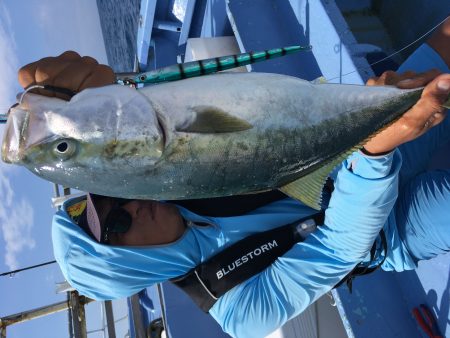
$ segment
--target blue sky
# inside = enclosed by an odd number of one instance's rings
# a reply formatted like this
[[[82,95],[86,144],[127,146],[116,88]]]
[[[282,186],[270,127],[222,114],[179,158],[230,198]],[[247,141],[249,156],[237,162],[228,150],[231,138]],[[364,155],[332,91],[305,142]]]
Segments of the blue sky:
[[[45,56],[56,55],[68,49],[74,50],[83,55],[91,55],[103,63],[107,63],[106,55],[95,0],[1,0],[0,5],[0,73],[2,77],[0,84],[0,110],[3,114],[9,106],[15,103],[15,96],[20,89],[17,79],[17,70],[22,66]],[[0,160],[0,273],[53,259],[50,231],[52,214],[56,211],[51,206],[53,191],[53,185],[37,177],[22,168],[4,164]],[[55,283],[62,282],[63,278],[56,264],[35,270],[20,273],[12,278],[0,277],[0,317],[65,300],[65,295],[55,295]],[[10,327],[7,332],[8,338],[31,337],[61,338],[68,337],[66,312],[57,314]],[[91,305],[87,307],[88,315],[88,330],[99,329],[99,305]],[[0,126],[0,140],[3,134],[3,126]],[[94,334],[89,338],[102,336]]]

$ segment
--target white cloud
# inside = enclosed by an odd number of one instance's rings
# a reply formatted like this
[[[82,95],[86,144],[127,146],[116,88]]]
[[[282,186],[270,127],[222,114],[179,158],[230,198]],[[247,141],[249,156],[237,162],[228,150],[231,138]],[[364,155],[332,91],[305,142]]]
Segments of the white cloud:
[[[56,55],[66,50],[74,50],[83,55],[89,55],[95,58],[101,63],[107,63],[107,59],[96,1],[88,0],[79,0],[75,1],[69,0],[37,0],[32,2],[31,7],[33,11],[28,19],[29,25],[37,28],[33,34],[44,38],[42,45],[42,52],[48,54],[39,56]]]
[[[11,178],[16,171],[13,166],[4,164],[0,159],[0,231],[2,235],[5,243],[4,252],[4,263],[12,270],[18,269],[18,261],[17,257],[26,249],[32,249],[36,246],[32,234],[32,230],[34,222],[34,211],[29,201],[23,198],[18,198],[15,193],[11,184]],[[1,142],[4,127],[0,127],[0,142]]]
[[[5,243],[5,264],[12,270],[18,268],[18,262],[17,257],[24,249],[33,249],[35,246],[35,241],[32,236],[32,232],[34,216],[34,211],[29,202],[25,199],[16,197],[11,185],[10,180],[5,173],[5,166],[0,164],[0,228],[2,232]]]
[[[15,102],[15,95],[17,91],[17,85],[16,80],[17,76],[18,64],[19,64],[16,51],[16,45],[15,45],[10,16],[5,6],[0,3],[0,72],[2,75],[2,81],[0,81],[0,109],[1,113],[5,113],[8,108]]]
[[[31,235],[34,215],[33,210],[29,202],[23,198],[17,198],[12,188],[9,176],[14,172],[9,167],[0,163],[0,229],[5,242],[5,249],[4,256],[5,264],[11,269],[16,269],[18,266],[17,256],[24,250],[34,248],[35,242]],[[0,3],[0,71],[3,80],[0,83],[0,112],[5,113],[8,108],[15,102],[15,95],[17,91],[17,84],[16,79],[19,66],[12,28],[11,18],[8,11],[4,5]],[[3,127],[0,127],[0,140],[2,139]]]

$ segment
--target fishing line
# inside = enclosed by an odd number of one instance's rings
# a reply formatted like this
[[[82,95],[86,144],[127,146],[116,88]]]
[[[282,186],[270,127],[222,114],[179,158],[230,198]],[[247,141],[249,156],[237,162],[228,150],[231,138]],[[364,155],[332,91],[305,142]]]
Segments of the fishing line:
[[[44,85],[35,85],[31,86],[25,89],[25,90],[21,95],[18,101],[19,105],[22,104],[23,99],[26,94],[31,90],[39,88],[39,89],[43,89],[45,88]]]
[[[53,86],[51,85],[34,85],[25,89],[25,90],[21,95],[18,101],[19,102],[15,104],[9,108],[7,113],[5,114],[0,114],[0,124],[4,124],[8,121],[7,120],[9,113],[9,111],[16,106],[22,104],[23,99],[25,95],[29,92],[34,89],[42,89],[67,96],[69,100],[74,96],[76,95],[76,92],[71,90],[71,89]]]
[[[16,273],[32,269],[56,263],[56,260],[52,260],[54,261],[50,261],[35,265],[11,271],[2,273],[1,272],[0,277],[4,276],[8,276],[12,277]]]
[[[407,49],[421,40],[430,34],[435,30],[448,19],[450,18],[450,15],[449,15],[425,33],[415,40],[402,48],[385,57],[370,64],[369,63],[369,67],[362,67],[355,70],[332,78],[327,80],[327,81],[331,81],[340,78],[354,73],[360,70],[369,69],[371,69],[371,66],[375,65],[384,61],[391,58],[396,55]]]
[[[7,121],[8,115],[11,109],[16,106],[22,104],[23,99],[26,94],[31,90],[39,88],[40,89],[45,89],[45,86],[41,85],[35,85],[28,87],[21,95],[17,103],[12,106],[8,108],[8,112],[5,114],[0,114],[0,124],[5,124]]]

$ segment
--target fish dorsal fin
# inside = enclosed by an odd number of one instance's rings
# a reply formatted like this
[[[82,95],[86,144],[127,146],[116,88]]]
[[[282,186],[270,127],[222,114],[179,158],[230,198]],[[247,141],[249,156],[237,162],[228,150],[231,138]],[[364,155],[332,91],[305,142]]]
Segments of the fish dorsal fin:
[[[337,156],[333,158],[322,166],[314,171],[286,185],[279,188],[279,190],[289,196],[302,202],[306,205],[317,210],[321,210],[322,198],[322,191],[325,183],[329,175],[337,165],[338,165],[352,153],[360,149],[362,145],[353,147]]]
[[[253,127],[250,123],[240,118],[231,115],[219,108],[212,106],[197,106],[192,108],[196,115],[195,117],[188,125],[177,127],[176,130],[181,132],[202,133],[222,133],[242,131],[250,129]]]

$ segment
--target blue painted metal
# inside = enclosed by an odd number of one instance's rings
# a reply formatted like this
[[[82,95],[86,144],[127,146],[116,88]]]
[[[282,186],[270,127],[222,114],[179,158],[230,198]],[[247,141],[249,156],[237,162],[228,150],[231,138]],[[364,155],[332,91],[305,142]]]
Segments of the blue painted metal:
[[[222,0],[203,0],[206,6],[203,8],[204,14],[204,19],[202,22],[202,26],[200,30],[200,34],[197,36],[206,37],[231,36],[234,35],[230,22],[228,18],[227,13],[226,1]]]
[[[128,320],[130,336],[132,338],[136,338],[137,334],[136,336],[135,316],[138,315],[132,311],[132,309],[131,298],[127,298],[128,314]]]
[[[180,32],[181,30],[182,25],[181,24],[168,21],[164,21],[156,20],[154,23],[153,28],[157,29],[166,30],[177,32]]]
[[[434,258],[430,261],[422,262],[416,270],[402,272],[402,273],[378,271],[371,275],[357,278],[353,284],[353,293],[349,294],[345,286],[339,288],[337,292],[342,304],[342,313],[349,324],[356,337],[423,337],[412,315],[412,309],[420,304],[426,304],[435,314],[442,336],[448,336],[450,331],[450,254]]]
[[[450,254],[446,254],[425,262],[421,262],[416,270],[403,272],[395,275],[396,281],[401,287],[402,294],[405,299],[407,308],[411,313],[412,309],[420,304],[427,304],[429,308],[434,312],[441,334],[445,337],[450,336]]]
[[[186,294],[172,284],[170,283],[162,283],[165,303],[166,318],[169,328],[170,337],[177,338],[193,337],[198,338],[229,338],[230,336],[222,331],[221,327],[217,323],[210,315],[203,312],[198,308]]]
[[[355,279],[351,295],[345,285],[342,286],[337,290],[346,316],[356,337],[401,337],[420,338],[421,336],[411,315],[403,290],[403,286],[399,284],[394,273],[385,272],[380,270],[372,274]]]
[[[225,1],[223,0],[196,0],[193,8],[193,12],[189,31],[188,38],[196,38],[200,37],[204,38],[230,36],[233,36],[234,34],[227,16]],[[179,42],[178,54],[182,56],[181,60],[184,60],[186,45]]]
[[[309,42],[305,34],[306,28],[301,25],[295,15],[291,5],[288,1],[266,0],[249,0],[245,1],[237,0],[228,0],[228,14],[241,51],[248,51],[269,49],[281,46],[298,45],[308,45]],[[322,75],[320,68],[314,56],[314,45],[313,52],[300,55],[295,55],[276,60],[272,60],[256,65],[250,66],[253,71],[283,74],[294,76],[310,80],[316,79]]]
[[[341,297],[337,289],[332,289],[331,292],[332,298],[333,296],[334,305],[337,309],[339,314],[342,321],[343,326],[348,338],[355,338],[355,334],[354,334],[352,326],[348,317],[347,316],[344,306],[342,302]]]
[[[0,124],[5,124],[7,121],[7,115],[5,114],[0,114]]]
[[[150,5],[148,0],[142,0],[141,9],[141,21],[147,23],[144,27],[139,27],[138,32],[138,47],[138,58],[141,71],[158,68],[182,61],[187,40],[190,36],[191,24],[194,24],[194,34],[199,33],[194,37],[198,37],[201,31],[198,28],[203,20],[203,15],[194,14],[195,10],[205,8],[206,0],[186,0],[186,9],[183,22],[180,22],[172,13],[173,5],[174,1],[162,1],[152,0]],[[153,53],[149,53],[150,48]]]
[[[137,57],[139,64],[139,69],[146,69],[152,34],[153,25],[156,6],[156,0],[142,0],[141,2],[140,17],[137,38]]]
[[[450,1],[428,0],[409,0],[407,5],[400,1],[378,0],[375,7],[380,14],[379,16],[388,30],[395,46],[399,49],[405,46],[426,32],[432,27],[450,15]],[[414,51],[415,47],[412,47],[401,53],[405,58]],[[408,18],[400,20],[397,18]]]
[[[182,28],[180,34],[178,45],[179,46],[185,46],[188,38],[194,11],[196,0],[187,0],[186,8]]]
[[[139,313],[134,313],[132,310],[131,298],[127,298],[128,312],[128,320],[130,328],[130,338],[142,337],[138,332],[139,329],[135,327],[135,322],[142,323],[143,328],[140,328],[140,330],[145,329],[149,326],[151,322],[157,319],[162,317],[162,312],[161,303],[160,303],[157,289],[156,285],[143,290],[138,293],[139,303],[141,310]],[[135,318],[135,316],[140,316],[140,318]]]

